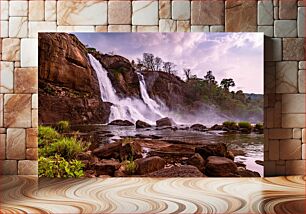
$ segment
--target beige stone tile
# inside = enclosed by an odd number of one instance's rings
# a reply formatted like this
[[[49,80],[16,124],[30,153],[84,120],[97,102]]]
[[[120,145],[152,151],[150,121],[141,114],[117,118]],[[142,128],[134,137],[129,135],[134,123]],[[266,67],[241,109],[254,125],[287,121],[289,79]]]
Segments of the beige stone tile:
[[[8,128],[7,131],[6,151],[6,155],[7,159],[14,159],[18,160],[25,159],[25,140],[26,136],[25,133],[25,129],[17,128]]]
[[[27,37],[28,31],[28,26],[27,28],[28,22],[27,17],[10,17],[9,20],[9,37],[14,37],[23,38]]]
[[[49,0],[47,1],[45,1],[45,20],[48,21],[56,21],[56,7],[57,1]]]
[[[14,78],[15,76],[15,93],[37,93],[38,89],[38,73],[37,68],[16,68]]]
[[[275,171],[275,175],[273,176],[282,176],[286,174],[286,169],[285,165],[279,165],[277,164],[279,161],[276,162]]]
[[[298,10],[297,26],[298,32],[298,37],[305,37],[306,33],[305,35],[305,7],[299,7]]]
[[[209,32],[209,26],[194,25],[192,26],[191,27],[191,32]]]
[[[275,20],[274,23],[274,36],[277,37],[297,37],[297,24],[296,20]]]
[[[32,127],[35,127],[33,128],[38,127],[38,109],[33,109],[32,112]]]
[[[30,128],[26,129],[26,147],[29,148],[37,148],[38,146],[38,132],[37,128]]]
[[[300,160],[301,158],[301,144],[302,146],[301,140],[292,139],[290,140],[280,140],[279,144],[280,154],[280,159],[283,160]]]
[[[306,128],[303,128],[302,131],[302,142],[305,143],[306,143]]]
[[[302,159],[305,160],[306,158],[306,144],[302,144]]]
[[[132,32],[137,32],[137,26],[132,26]]]
[[[300,61],[305,59],[304,50],[306,46],[305,45],[304,38],[284,38],[283,41],[283,60],[295,60]]]
[[[4,103],[3,98],[3,94],[0,94],[0,127],[3,127],[3,109],[4,111],[3,105],[3,101]]]
[[[131,25],[108,25],[108,32],[131,32]]]
[[[302,137],[302,129],[298,128],[294,128],[293,131],[293,138],[296,139],[301,139]]]
[[[270,140],[268,144],[269,144],[269,160],[279,160],[279,140]]]
[[[210,32],[224,32],[224,26],[222,25],[212,25],[214,26],[210,26]]]
[[[95,27],[93,26],[80,26],[74,25],[76,26],[57,26],[57,32],[95,32]]]
[[[108,30],[108,26],[107,25],[104,25],[100,26],[96,26],[95,29],[96,32],[107,32]]]
[[[269,151],[269,146],[268,148],[269,143],[268,145],[269,139],[268,137],[269,129],[264,129],[264,149],[265,153],[267,151]]]
[[[45,13],[44,15],[45,7],[45,2],[40,0],[35,0],[37,1],[29,1],[29,20],[37,21],[41,21],[45,19]]]
[[[1,169],[0,171],[0,175],[17,175],[17,161],[15,160],[0,160],[0,165]]]
[[[296,19],[297,17],[297,1],[295,0],[279,0],[279,18],[282,19]]]
[[[274,20],[278,20],[279,18],[279,7],[274,7],[274,17],[273,15]]]
[[[158,25],[158,2],[156,1],[133,1],[132,4],[132,24],[135,25]]]
[[[296,93],[297,91],[297,73],[298,73],[297,69],[298,67],[297,62],[292,61],[289,61],[285,62],[277,62],[276,65],[276,93]]]
[[[172,1],[172,19],[177,20],[189,20],[190,18],[190,1],[181,1],[176,0]]]
[[[190,32],[190,22],[188,21],[177,21],[177,32]]]
[[[274,109],[272,108],[267,108],[267,110],[265,112],[266,117],[266,121],[265,124],[267,128],[273,128],[274,126]]]
[[[20,68],[20,61],[15,61],[14,64],[14,68]]]
[[[177,26],[176,21],[171,19],[160,19],[159,22],[159,32],[176,32]]]
[[[80,1],[64,1],[62,0],[57,2],[57,24],[66,26],[73,25],[107,25],[107,1],[94,0]]]
[[[275,176],[276,172],[276,161],[269,161],[271,160],[267,161],[265,159],[264,164],[264,174],[265,178],[267,176]]]
[[[257,19],[255,14],[257,14],[257,1],[253,0],[247,0],[249,1],[241,0],[227,0],[225,5],[225,31],[230,32],[256,32],[257,30]],[[220,3],[223,1],[219,1]]]
[[[275,103],[274,110],[274,127],[277,128],[281,128],[282,126],[282,101],[277,100]],[[275,95],[278,96],[278,94]]]
[[[12,62],[7,62],[1,61],[0,64],[1,71],[0,74],[0,93],[12,93],[13,91],[13,85],[14,87],[13,79],[14,63]]]
[[[6,134],[6,128],[0,128],[0,134]]]
[[[38,94],[33,94],[32,97],[32,109],[38,109]]]
[[[27,16],[28,14],[28,1],[24,1],[20,0],[22,1],[9,1],[9,16]]]
[[[20,39],[14,38],[6,38],[2,40],[2,59],[8,61],[15,61],[20,60]]]
[[[305,77],[306,79],[305,74],[305,70],[299,70],[298,73],[298,89],[299,93],[305,93],[305,83],[306,85],[305,81]]]
[[[269,129],[269,139],[275,139],[273,140],[280,139],[291,139],[293,135],[293,130],[291,129],[285,129],[277,128],[275,129]]]
[[[258,1],[257,17],[257,21],[258,25],[273,25],[273,4],[272,0],[260,0],[262,1]]]
[[[38,40],[33,38],[31,39],[27,38],[25,39],[21,39],[21,67],[38,67]]]
[[[305,120],[306,114],[283,114],[282,119],[282,127],[285,128],[304,128],[305,126]]]
[[[1,28],[0,37],[3,38],[8,37],[9,35],[8,26],[9,24],[8,23],[10,22],[6,21],[0,21],[0,30]]]
[[[4,126],[7,127],[11,127],[24,128],[31,127],[31,94],[5,94],[4,97]]]
[[[282,98],[282,113],[306,113],[305,110],[305,94],[284,94]]]
[[[8,1],[2,0],[4,1],[0,1],[0,10],[1,8],[0,16],[0,20],[8,20],[9,16],[8,11],[9,13],[9,5]]]
[[[38,32],[56,32],[57,30],[56,22],[45,22],[39,21],[30,21],[29,24],[29,37],[38,38]]]
[[[275,93],[276,81],[276,73],[275,75],[276,66],[274,62],[265,62],[264,65],[264,93],[267,94],[273,94]],[[271,107],[273,106],[269,105],[267,106],[271,106]]]
[[[224,23],[224,2],[216,0],[212,0],[210,1],[192,1],[191,4],[191,24],[194,25],[223,25]]]
[[[6,142],[6,134],[0,134],[0,159],[3,160],[5,159],[6,151],[6,144],[5,146]]]
[[[286,175],[305,175],[305,165],[306,161],[304,160],[289,160],[291,161],[286,161]]]
[[[280,38],[265,38],[264,40],[264,44],[265,48],[264,49],[264,53],[265,61],[282,61],[282,42]]]
[[[137,26],[137,32],[158,32],[159,28],[158,26]]]
[[[26,149],[26,159],[29,160],[37,160],[38,158],[38,153],[37,148],[30,148]]]
[[[131,24],[131,2],[129,1],[109,1],[108,4],[108,23],[111,24],[118,24],[122,25],[127,24]]]
[[[279,0],[273,0],[273,6],[276,6],[274,7],[279,6]]]
[[[259,32],[263,32],[265,36],[269,37],[273,37],[274,33],[273,35],[274,30],[273,26],[258,26],[257,31]]]
[[[20,160],[22,161],[18,161],[18,175],[37,175],[38,171],[38,162],[34,160]]]
[[[305,7],[306,5],[304,0],[299,0],[298,2],[298,6],[301,7]]]
[[[306,61],[300,61],[299,64],[299,69],[304,70],[306,69]]]
[[[171,17],[171,1],[169,0],[161,0],[163,1],[159,1],[159,18],[162,19],[170,19]]]

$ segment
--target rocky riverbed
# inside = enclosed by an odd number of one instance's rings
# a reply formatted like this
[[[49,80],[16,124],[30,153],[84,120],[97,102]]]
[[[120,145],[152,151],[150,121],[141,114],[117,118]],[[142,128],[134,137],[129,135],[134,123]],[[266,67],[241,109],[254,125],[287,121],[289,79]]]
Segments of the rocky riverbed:
[[[102,177],[109,176],[113,177],[136,176],[165,177],[255,177],[263,176],[263,169],[261,161],[263,160],[263,136],[260,131],[253,127],[250,132],[238,129],[230,130],[222,125],[217,125],[210,127],[206,127],[202,124],[184,125],[173,125],[170,120],[159,121],[155,127],[140,121],[135,124],[128,121],[113,121],[108,125],[97,125],[73,126],[72,129],[79,131],[83,139],[93,142],[88,151],[80,154],[76,157],[85,163],[85,174],[89,177]]]

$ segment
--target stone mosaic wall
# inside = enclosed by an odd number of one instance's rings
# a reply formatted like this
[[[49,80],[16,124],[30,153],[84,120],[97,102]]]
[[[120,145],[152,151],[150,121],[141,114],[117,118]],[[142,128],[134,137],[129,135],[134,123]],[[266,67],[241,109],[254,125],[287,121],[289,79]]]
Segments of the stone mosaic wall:
[[[37,108],[38,104],[37,85],[37,38],[38,32],[108,32],[173,32],[177,31],[194,32],[258,32],[262,32],[266,35],[265,44],[265,170],[265,176],[280,175],[305,174],[306,151],[305,94],[305,72],[306,68],[304,52],[305,48],[304,40],[305,34],[304,28],[305,22],[305,1],[289,0],[175,0],[133,0],[57,0],[49,0],[45,1],[35,0],[15,0],[9,1],[1,0],[0,35],[1,64],[0,87],[0,174],[37,174]]]

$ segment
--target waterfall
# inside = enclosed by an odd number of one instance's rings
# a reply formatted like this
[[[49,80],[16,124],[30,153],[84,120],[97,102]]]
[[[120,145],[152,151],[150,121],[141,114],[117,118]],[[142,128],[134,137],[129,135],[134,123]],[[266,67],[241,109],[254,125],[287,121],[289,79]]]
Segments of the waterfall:
[[[124,98],[120,98],[116,93],[108,76],[108,72],[103,68],[101,64],[96,58],[89,54],[90,63],[96,72],[99,83],[101,98],[104,102],[109,102],[113,104],[110,109],[111,111],[109,118],[109,122],[118,119],[124,120],[128,120],[134,122],[141,120],[151,124],[155,124],[155,121],[165,116],[161,112],[161,108],[159,104],[154,100],[149,97],[143,75],[139,73],[137,73],[139,79],[141,96],[142,100],[137,98],[132,98],[128,97]]]

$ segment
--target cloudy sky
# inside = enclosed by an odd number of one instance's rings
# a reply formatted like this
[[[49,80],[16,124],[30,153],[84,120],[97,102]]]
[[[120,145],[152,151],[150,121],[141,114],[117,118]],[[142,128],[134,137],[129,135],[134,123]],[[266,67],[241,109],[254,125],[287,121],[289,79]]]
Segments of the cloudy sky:
[[[113,52],[116,54],[124,56],[130,60],[140,58],[144,52],[148,52],[160,57],[165,61],[170,61],[177,65],[176,69],[178,70],[177,75],[184,79],[183,68],[190,68],[192,73],[201,78],[205,75],[208,70],[211,70],[219,83],[224,78],[233,78],[237,86],[231,90],[242,90],[249,93],[263,93],[263,33],[74,33],[83,43],[95,48],[103,53]]]

